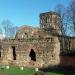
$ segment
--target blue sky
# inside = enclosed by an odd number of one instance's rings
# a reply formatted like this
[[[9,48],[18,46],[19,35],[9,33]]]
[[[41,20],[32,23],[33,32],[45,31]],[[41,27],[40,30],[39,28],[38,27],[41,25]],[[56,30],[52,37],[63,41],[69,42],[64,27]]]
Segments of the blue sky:
[[[62,5],[67,6],[69,2],[69,0],[0,0],[0,23],[4,20],[8,19],[17,26],[25,25],[38,26],[39,26],[39,14],[44,12],[53,11],[56,5],[59,3],[64,4]]]

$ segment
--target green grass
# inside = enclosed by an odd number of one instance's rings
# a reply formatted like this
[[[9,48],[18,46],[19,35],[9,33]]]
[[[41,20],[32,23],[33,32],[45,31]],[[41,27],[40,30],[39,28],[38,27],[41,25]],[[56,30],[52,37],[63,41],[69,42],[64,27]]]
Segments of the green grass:
[[[20,70],[20,68],[18,67],[12,67],[14,66],[10,67],[10,69],[5,69],[7,68],[1,69],[0,70],[0,75],[34,75],[35,73],[35,72],[34,68],[24,68],[24,70]],[[71,70],[64,71],[66,70],[62,70],[58,69],[60,70],[52,70],[48,71],[46,75],[75,75],[75,71],[69,71]]]
[[[10,69],[3,68],[5,69],[0,70],[0,75],[34,75],[35,71],[33,68],[24,68],[24,70],[20,70],[20,68],[18,67],[10,67]]]

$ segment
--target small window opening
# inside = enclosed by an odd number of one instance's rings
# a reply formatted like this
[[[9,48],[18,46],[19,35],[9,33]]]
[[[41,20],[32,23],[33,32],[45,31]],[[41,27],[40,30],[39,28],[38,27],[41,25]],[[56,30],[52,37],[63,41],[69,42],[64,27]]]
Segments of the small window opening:
[[[1,56],[1,49],[0,51],[0,58]]]
[[[3,50],[1,45],[0,47],[0,58],[1,58],[3,54]]]
[[[27,33],[24,34],[27,35]]]

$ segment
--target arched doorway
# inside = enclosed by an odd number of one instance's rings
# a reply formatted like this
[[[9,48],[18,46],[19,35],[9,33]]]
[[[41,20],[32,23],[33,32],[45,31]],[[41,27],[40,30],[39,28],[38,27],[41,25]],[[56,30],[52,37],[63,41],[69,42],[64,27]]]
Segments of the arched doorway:
[[[29,55],[32,61],[36,61],[36,54],[34,50],[32,48]]]

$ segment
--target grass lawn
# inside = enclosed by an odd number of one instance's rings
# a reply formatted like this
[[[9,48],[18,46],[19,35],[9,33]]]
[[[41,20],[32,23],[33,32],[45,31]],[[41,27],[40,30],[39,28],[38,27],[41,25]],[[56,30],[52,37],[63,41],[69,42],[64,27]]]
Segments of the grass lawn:
[[[11,67],[8,69],[5,68],[0,70],[0,75],[34,75],[35,71],[33,68],[24,68],[24,70],[20,70],[20,68],[18,67]]]
[[[24,70],[20,70],[20,68],[18,67],[10,67],[10,69],[5,69],[7,68],[1,69],[0,70],[0,75],[34,75],[35,73],[35,69],[33,68],[24,68]],[[50,70],[49,73],[48,71],[46,75],[75,75],[75,71],[66,70],[68,71],[60,70]]]

